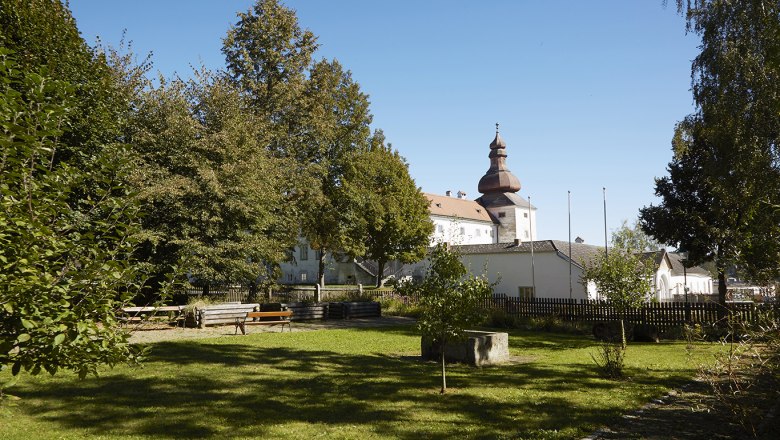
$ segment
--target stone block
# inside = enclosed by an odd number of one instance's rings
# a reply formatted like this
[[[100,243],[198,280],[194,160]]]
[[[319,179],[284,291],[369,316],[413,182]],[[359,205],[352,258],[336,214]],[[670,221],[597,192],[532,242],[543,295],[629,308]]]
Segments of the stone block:
[[[508,340],[508,334],[503,332],[466,331],[466,339],[462,341],[456,341],[448,343],[445,352],[445,359],[450,362],[461,362],[476,366],[497,364],[505,362],[509,359]],[[440,360],[441,348],[439,344],[435,344],[430,339],[423,337],[421,341],[421,355],[424,360]]]

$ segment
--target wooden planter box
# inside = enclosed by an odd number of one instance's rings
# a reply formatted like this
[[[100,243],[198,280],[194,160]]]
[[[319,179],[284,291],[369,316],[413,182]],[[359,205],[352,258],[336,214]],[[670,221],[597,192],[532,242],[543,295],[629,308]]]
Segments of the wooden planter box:
[[[381,304],[377,302],[335,302],[330,304],[328,319],[348,319],[374,317],[381,317]]]

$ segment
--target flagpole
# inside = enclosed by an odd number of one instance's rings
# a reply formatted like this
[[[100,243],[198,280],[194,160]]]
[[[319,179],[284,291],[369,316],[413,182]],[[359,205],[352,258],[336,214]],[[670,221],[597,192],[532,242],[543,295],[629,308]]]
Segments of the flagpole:
[[[573,259],[572,252],[571,227],[571,193],[570,189],[567,193],[568,211],[568,230],[569,262],[569,298],[572,299],[572,257]]]
[[[529,222],[531,250],[531,257],[532,279],[533,298],[536,298],[535,271],[534,250],[533,231],[532,220],[531,201],[531,197],[529,194],[528,200]]]
[[[606,193],[606,189],[607,188],[603,187],[603,201],[604,223],[604,229],[605,251],[605,258],[608,258],[608,252],[607,229],[607,216]]]

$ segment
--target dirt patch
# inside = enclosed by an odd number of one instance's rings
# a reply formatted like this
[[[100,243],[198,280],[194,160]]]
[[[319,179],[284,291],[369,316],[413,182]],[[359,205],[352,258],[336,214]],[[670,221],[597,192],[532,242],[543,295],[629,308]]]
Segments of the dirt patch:
[[[743,427],[734,422],[731,411],[714,397],[708,384],[696,381],[685,386],[649,403],[640,409],[625,415],[620,423],[598,431],[587,439],[603,439],[691,440],[730,439],[753,438]],[[777,398],[777,390],[763,389],[756,389],[753,398],[760,402],[764,410],[759,420],[754,421],[758,428],[757,439],[764,440],[776,439],[780,430],[780,419],[777,415],[780,402]]]

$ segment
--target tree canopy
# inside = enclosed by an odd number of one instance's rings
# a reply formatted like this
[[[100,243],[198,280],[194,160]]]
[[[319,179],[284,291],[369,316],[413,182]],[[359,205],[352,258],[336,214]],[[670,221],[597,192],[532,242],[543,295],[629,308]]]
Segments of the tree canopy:
[[[388,261],[399,261],[403,263],[410,263],[421,260],[425,255],[433,228],[429,213],[429,201],[421,192],[409,174],[405,160],[389,146],[379,144],[367,152],[359,154],[350,162],[345,178],[345,185],[347,192],[355,192],[362,218],[359,226],[365,230],[360,232],[365,236],[365,257],[377,262],[377,287],[382,286],[385,266]]]
[[[274,279],[273,267],[286,257],[287,249],[293,246],[297,231],[286,208],[292,190],[289,185],[292,179],[284,159],[271,156],[263,143],[268,135],[265,129],[269,123],[247,110],[247,105],[241,94],[225,76],[203,72],[191,81],[161,79],[160,85],[145,92],[140,100],[131,140],[140,159],[135,181],[140,190],[138,198],[150,214],[143,219],[147,234],[144,249],[147,256],[162,268],[186,256],[190,275],[204,283],[253,282]]]
[[[15,378],[22,369],[37,375],[42,369],[54,375],[59,369],[70,369],[82,376],[97,372],[97,365],[133,360],[137,353],[127,343],[127,333],[120,328],[114,312],[132,297],[142,279],[133,258],[138,208],[132,201],[124,178],[129,156],[121,149],[114,149],[115,156],[102,155],[92,161],[93,168],[87,170],[55,159],[74,99],[74,89],[68,82],[52,79],[44,69],[37,73],[20,70],[7,49],[0,49],[0,108],[2,160],[0,164],[0,252],[0,307],[0,367],[10,367]],[[100,183],[90,193],[95,197],[80,197],[84,184]]]

